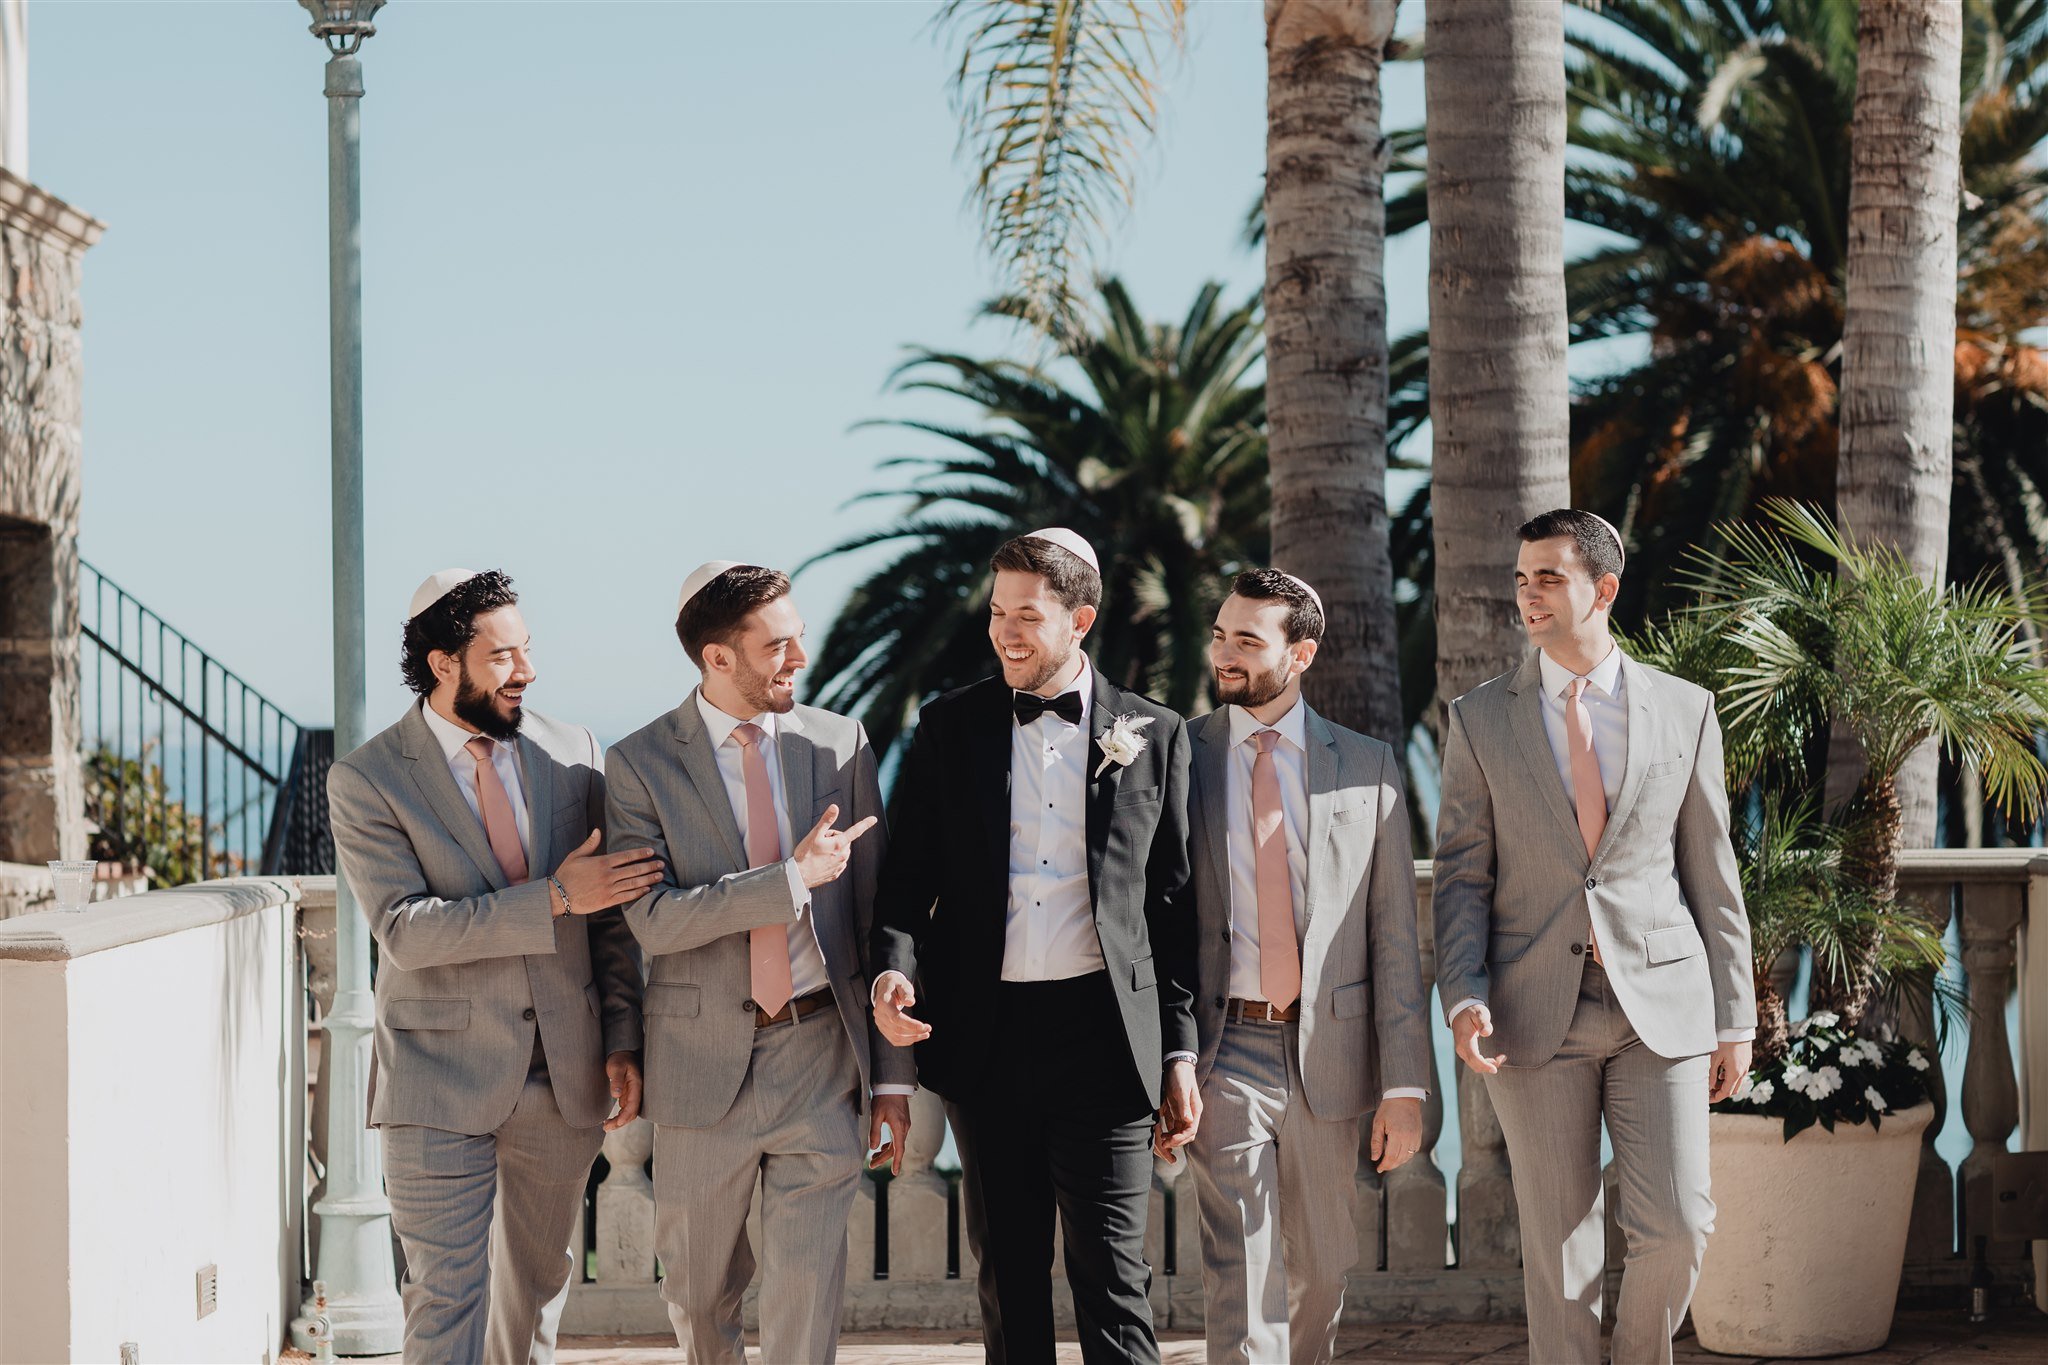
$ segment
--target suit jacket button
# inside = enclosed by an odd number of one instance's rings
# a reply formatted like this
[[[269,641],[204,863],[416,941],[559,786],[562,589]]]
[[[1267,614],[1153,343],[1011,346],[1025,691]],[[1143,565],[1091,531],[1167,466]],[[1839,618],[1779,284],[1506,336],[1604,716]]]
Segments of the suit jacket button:
[[[1580,955],[1584,950],[1581,944],[1574,942],[1571,946],[1571,951],[1573,955]]]
[[[1585,884],[1588,890],[1596,889],[1599,883],[1597,878],[1588,878]]]
[[[536,1019],[536,1011],[532,1008],[526,1008],[522,1014],[522,1019],[529,1021]]]
[[[742,1007],[745,1012],[754,1013],[757,1008],[756,1002],[750,999],[744,1001]]]

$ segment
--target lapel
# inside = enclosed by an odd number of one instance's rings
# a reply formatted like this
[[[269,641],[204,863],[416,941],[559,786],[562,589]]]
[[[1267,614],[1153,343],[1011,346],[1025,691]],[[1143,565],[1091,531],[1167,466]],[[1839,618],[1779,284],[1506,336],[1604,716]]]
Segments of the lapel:
[[[712,825],[724,843],[735,869],[745,869],[748,865],[744,846],[698,704],[698,688],[672,714],[673,728],[681,753],[683,769],[701,804],[710,815]]]
[[[1543,720],[1542,676],[1538,651],[1530,651],[1508,689],[1512,729],[1542,797],[1579,856],[1584,857],[1584,843],[1575,812],[1560,778]]]
[[[1006,884],[1009,864],[1014,714],[1011,691],[999,675],[991,680],[984,700],[968,719],[964,785],[979,808],[981,822],[989,839],[993,865],[1000,870]]]
[[[776,719],[778,748],[792,841],[802,840],[820,813],[814,809],[816,746],[804,732],[796,711],[779,714]]]
[[[1219,707],[1189,727],[1194,740],[1192,756],[1197,789],[1202,793],[1193,817],[1200,822],[1199,837],[1208,853],[1213,881],[1219,890],[1218,901],[1228,908],[1231,888],[1228,858],[1229,806],[1228,764],[1230,755],[1229,708]]]
[[[548,754],[530,737],[522,733],[516,741],[522,767],[521,776],[525,791],[528,819],[528,879],[542,878],[553,869],[552,851],[549,847],[553,805],[552,798],[553,764]]]
[[[420,712],[420,702],[409,707],[400,725],[402,751],[410,763],[412,780],[438,819],[495,890],[504,890],[508,885],[489,844],[480,821],[470,809],[456,785],[445,754]]]
[[[1646,670],[1624,654],[1620,660],[1626,694],[1628,747],[1622,782],[1593,859],[1595,865],[1607,854],[1621,827],[1640,795],[1652,757],[1650,751],[1653,738],[1651,680]]]
[[[1323,869],[1325,857],[1330,851],[1329,833],[1338,782],[1338,757],[1335,737],[1328,723],[1304,703],[1309,821],[1305,884],[1304,926],[1303,937],[1305,943],[1318,901],[1318,890],[1327,879],[1319,874]]]
[[[1106,681],[1090,661],[1094,684],[1089,721],[1089,739],[1083,759],[1086,800],[1086,826],[1087,860],[1092,904],[1099,904],[1099,893],[1114,799],[1125,768],[1113,762],[1104,766],[1096,740],[1110,729],[1118,713],[1121,692]],[[1095,776],[1097,767],[1103,768],[1100,777]]]

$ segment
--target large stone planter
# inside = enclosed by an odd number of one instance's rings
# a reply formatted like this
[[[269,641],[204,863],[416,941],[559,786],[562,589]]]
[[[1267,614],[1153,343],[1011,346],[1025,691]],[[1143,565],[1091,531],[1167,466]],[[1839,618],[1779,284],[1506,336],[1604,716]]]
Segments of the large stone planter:
[[[1925,1102],[1885,1119],[1880,1131],[1865,1125],[1840,1125],[1831,1133],[1817,1125],[1785,1143],[1782,1118],[1710,1114],[1712,1191],[1717,1210],[1691,1312],[1699,1343],[1712,1351],[1731,1355],[1804,1358],[1874,1351],[1889,1337],[1901,1274],[1922,1134],[1934,1115],[1933,1104]]]

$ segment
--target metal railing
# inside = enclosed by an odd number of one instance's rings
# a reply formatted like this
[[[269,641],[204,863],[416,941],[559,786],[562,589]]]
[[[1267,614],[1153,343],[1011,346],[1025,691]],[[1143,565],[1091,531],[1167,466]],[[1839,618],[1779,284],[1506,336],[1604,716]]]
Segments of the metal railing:
[[[87,562],[80,561],[81,719],[93,856],[147,873],[153,885],[171,885],[213,877],[253,874],[262,864],[278,793],[302,730],[295,721],[240,677]]]

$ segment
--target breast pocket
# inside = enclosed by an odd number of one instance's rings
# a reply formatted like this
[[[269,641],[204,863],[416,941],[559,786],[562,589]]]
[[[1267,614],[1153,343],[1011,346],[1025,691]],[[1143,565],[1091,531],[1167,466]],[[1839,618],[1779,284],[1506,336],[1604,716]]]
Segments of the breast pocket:
[[[1119,789],[1112,803],[1114,807],[1119,808],[1160,802],[1163,789],[1158,785],[1151,786]]]
[[[650,1016],[687,1018],[700,1016],[701,1008],[701,992],[698,985],[685,983],[649,983],[645,990],[644,1012]]]
[[[470,1024],[471,1001],[461,998],[395,998],[386,1002],[383,1010],[385,1023],[393,1029],[412,1030],[466,1030]]]

